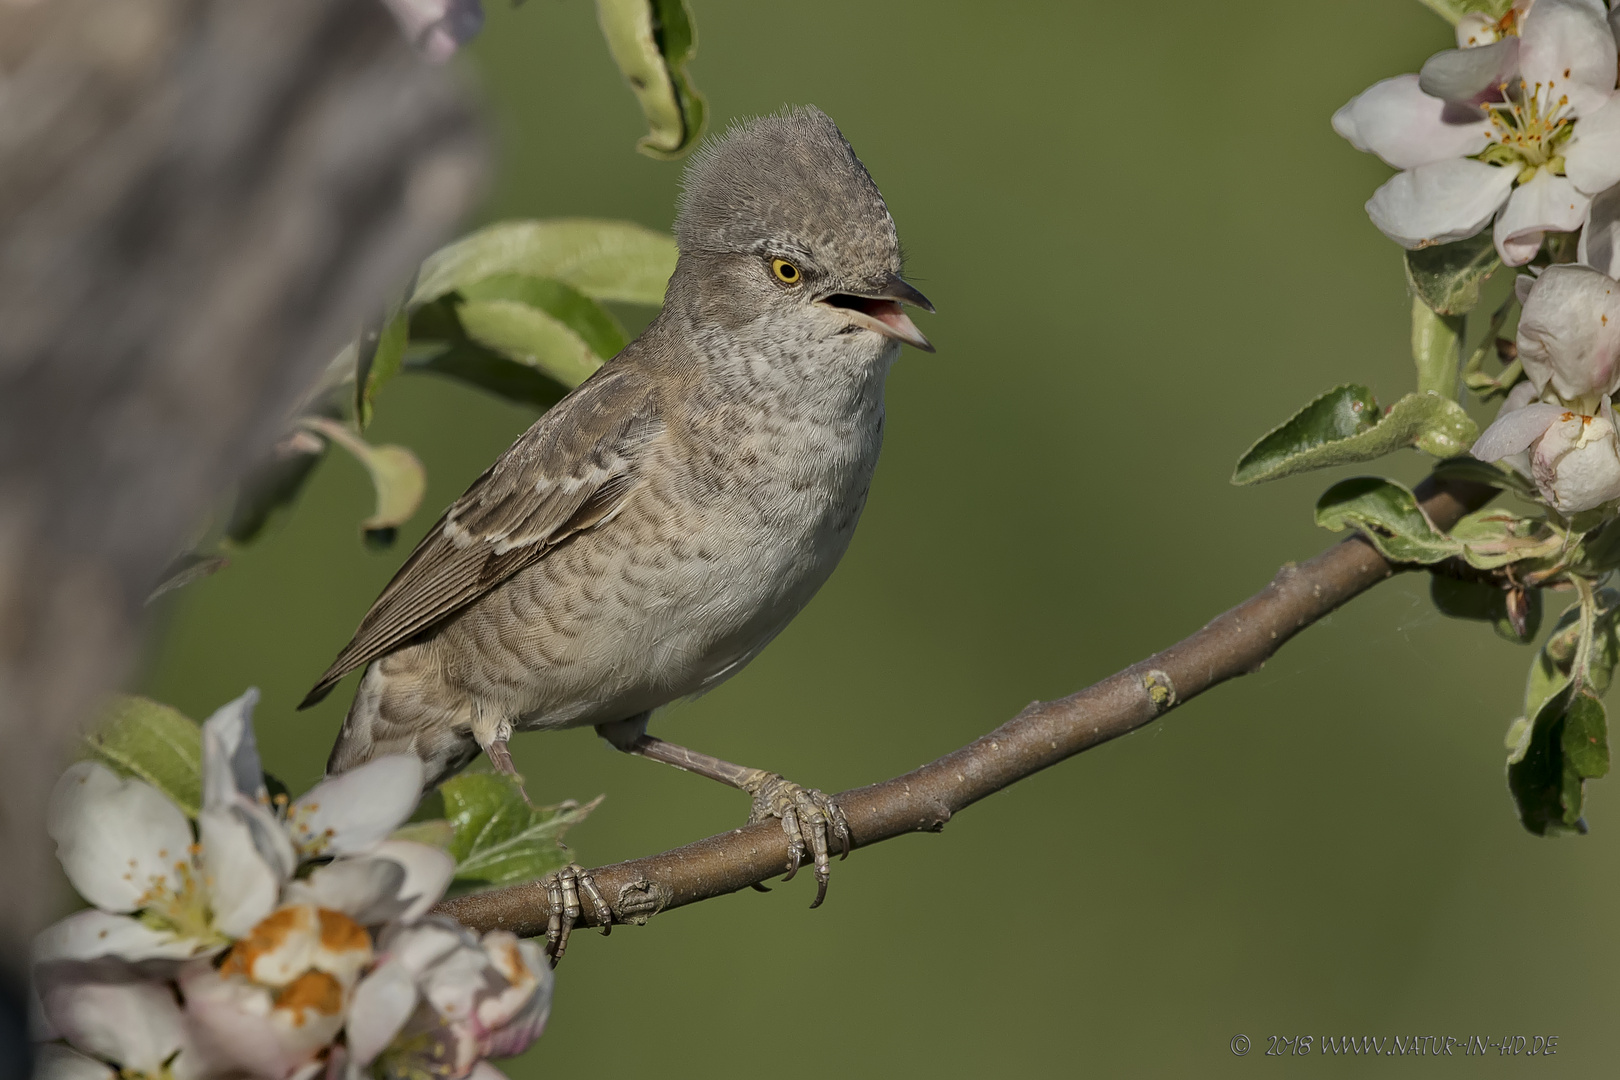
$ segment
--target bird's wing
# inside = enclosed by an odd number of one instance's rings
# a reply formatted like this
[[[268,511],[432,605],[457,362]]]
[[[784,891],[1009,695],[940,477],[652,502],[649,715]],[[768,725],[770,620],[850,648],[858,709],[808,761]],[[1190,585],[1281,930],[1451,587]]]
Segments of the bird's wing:
[[[636,484],[638,457],[663,427],[646,381],[633,370],[605,370],[544,415],[455,502],[421,542],[369,610],[356,633],[299,707],[304,708],[322,699],[344,675],[392,651],[477,600],[575,534],[605,522],[621,508]]]

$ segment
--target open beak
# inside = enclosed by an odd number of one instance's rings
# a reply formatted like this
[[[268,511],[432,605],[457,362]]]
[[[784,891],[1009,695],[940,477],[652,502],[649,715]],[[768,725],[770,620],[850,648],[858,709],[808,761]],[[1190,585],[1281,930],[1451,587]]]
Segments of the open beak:
[[[907,303],[933,313],[935,309],[923,294],[896,274],[891,273],[882,285],[870,292],[830,294],[818,301],[844,311],[857,325],[931,353],[936,350],[904,311],[902,305]]]

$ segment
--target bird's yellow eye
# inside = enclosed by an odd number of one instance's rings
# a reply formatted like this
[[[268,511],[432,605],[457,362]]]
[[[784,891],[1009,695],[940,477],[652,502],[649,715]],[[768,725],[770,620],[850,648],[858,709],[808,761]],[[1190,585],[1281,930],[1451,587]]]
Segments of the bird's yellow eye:
[[[802,273],[798,267],[790,261],[780,258],[773,258],[770,264],[772,272],[779,281],[790,286],[797,286],[802,280]]]

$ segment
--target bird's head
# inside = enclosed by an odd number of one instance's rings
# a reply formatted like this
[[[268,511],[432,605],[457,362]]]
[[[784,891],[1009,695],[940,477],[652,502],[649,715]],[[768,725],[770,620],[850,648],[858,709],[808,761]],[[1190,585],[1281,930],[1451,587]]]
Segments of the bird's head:
[[[878,188],[833,121],[815,107],[797,107],[735,126],[700,149],[687,171],[676,226],[681,261],[670,291],[697,305],[705,317],[740,331],[751,325],[787,325],[808,342],[851,341],[867,345],[874,356],[889,352],[890,339],[934,351],[901,306],[908,304],[932,311],[930,301],[901,277],[901,253],[895,226]]]

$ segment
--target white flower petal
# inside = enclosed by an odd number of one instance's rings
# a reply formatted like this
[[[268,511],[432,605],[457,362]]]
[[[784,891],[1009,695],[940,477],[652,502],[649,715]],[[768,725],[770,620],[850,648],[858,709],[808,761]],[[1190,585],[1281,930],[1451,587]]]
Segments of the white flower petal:
[[[422,762],[415,755],[397,754],[377,758],[346,773],[324,779],[294,803],[288,814],[288,825],[300,850],[306,854],[357,854],[371,851],[409,817],[420,800],[423,780]]]
[[[42,1008],[52,1028],[78,1049],[136,1072],[159,1075],[165,1062],[187,1043],[181,1012],[170,985],[145,978],[134,968],[121,962],[103,959],[89,962],[60,961],[35,968]]]
[[[1554,101],[1566,95],[1574,112],[1581,117],[1602,105],[1615,88],[1617,58],[1615,37],[1608,24],[1607,13],[1599,0],[1538,0],[1525,17],[1521,30],[1520,73],[1528,89]]]
[[[416,977],[420,978],[429,968],[457,950],[463,948],[477,948],[479,939],[466,928],[449,917],[429,915],[414,924],[392,926],[384,930],[379,941],[380,951],[399,960]]]
[[[1387,79],[1373,85],[1334,114],[1332,127],[1359,149],[1376,154],[1394,168],[1404,169],[1479,153],[1489,142],[1490,123],[1481,114],[1457,117],[1457,122],[1448,122],[1447,103],[1420,90],[1419,76],[1410,74]]]
[[[414,921],[425,915],[442,897],[454,876],[455,860],[446,852],[429,845],[409,841],[389,840],[377,846],[376,855],[393,860],[405,868],[405,879],[399,894],[409,904],[397,917],[406,922]]]
[[[390,959],[381,963],[356,986],[349,1009],[346,1027],[349,1052],[359,1066],[367,1066],[393,1040],[415,1009],[418,999],[415,982],[410,973],[400,961]]]
[[[1540,276],[1523,306],[1517,336],[1518,355],[1526,373],[1539,391],[1550,387],[1567,401],[1591,394],[1614,393],[1620,381],[1620,283],[1588,267],[1567,264],[1551,266]]]
[[[182,938],[170,932],[155,929],[130,916],[113,914],[92,908],[64,918],[36,936],[32,956],[35,964],[59,960],[86,960],[110,956],[133,962],[151,959],[187,959],[203,951],[202,943],[192,938]]]
[[[1515,170],[1493,166],[1466,158],[1428,164],[1397,174],[1376,191],[1365,207],[1376,228],[1409,250],[1460,239],[1479,233],[1507,198],[1516,175]]]
[[[1545,403],[1538,403],[1514,410],[1503,409],[1472,447],[1471,454],[1481,461],[1494,462],[1526,449],[1567,411],[1563,407]]]
[[[1614,426],[1603,417],[1565,414],[1567,418],[1550,427],[1532,451],[1532,476],[1544,498],[1565,515],[1591,509],[1620,496],[1620,451],[1617,447]]]
[[[237,794],[256,800],[266,792],[261,761],[257,750],[252,715],[259,698],[258,688],[249,688],[243,695],[218,709],[202,726],[204,797],[205,805],[221,809],[231,804]]]
[[[1432,56],[1424,64],[1419,75],[1419,85],[1424,94],[1450,102],[1470,102],[1492,93],[1515,76],[1518,68],[1519,38],[1509,37],[1483,46],[1443,51]]]
[[[35,1047],[35,1056],[32,1080],[114,1080],[117,1072],[104,1063],[58,1043],[47,1043]]]
[[[1578,261],[1612,277],[1620,276],[1620,184],[1595,196],[1589,208],[1587,219],[1583,226],[1578,248]]]
[[[1543,167],[1537,170],[1529,181],[1521,184],[1512,192],[1504,209],[1498,216],[1494,228],[1495,245],[1504,262],[1510,266],[1525,265],[1534,257],[1546,232],[1570,232],[1580,227],[1585,218],[1590,201],[1589,197],[1580,193],[1566,177],[1556,176]]]
[[[534,941],[521,941],[507,931],[492,931],[484,936],[481,943],[493,966],[508,984],[507,988],[485,997],[477,1005],[478,1024],[486,1031],[481,1048],[486,1056],[507,1057],[521,1053],[543,1033],[549,1015],[553,985],[553,974],[541,948]]]
[[[1572,136],[1564,150],[1566,175],[1581,191],[1594,194],[1620,183],[1620,95],[1615,95],[1590,114],[1581,118],[1574,126]]]
[[[286,900],[290,903],[307,904],[340,912],[365,925],[374,925],[396,918],[409,904],[401,894],[407,876],[405,868],[397,861],[374,856],[362,856],[337,860],[316,870],[307,878],[293,883],[287,888]]]
[[[230,937],[239,938],[277,907],[284,876],[260,855],[250,826],[231,808],[209,808],[202,811],[198,820],[202,850],[201,863],[210,892],[210,905],[215,926]]]
[[[232,1067],[220,1071],[221,1076],[243,1072],[270,1080],[281,1080],[314,1058],[341,1030],[343,1015],[340,1001],[332,1007],[279,1007],[269,991],[237,977],[222,976],[207,963],[191,963],[181,970],[179,981],[186,1003],[186,1014],[200,1044],[211,1059]]]
[[[148,904],[154,887],[176,891],[181,882],[177,866],[190,868],[191,829],[183,812],[157,789],[141,781],[121,778],[99,763],[79,762],[68,768],[54,788],[47,811],[47,830],[58,846],[58,856],[70,881],[85,899],[104,910],[129,913]]]

